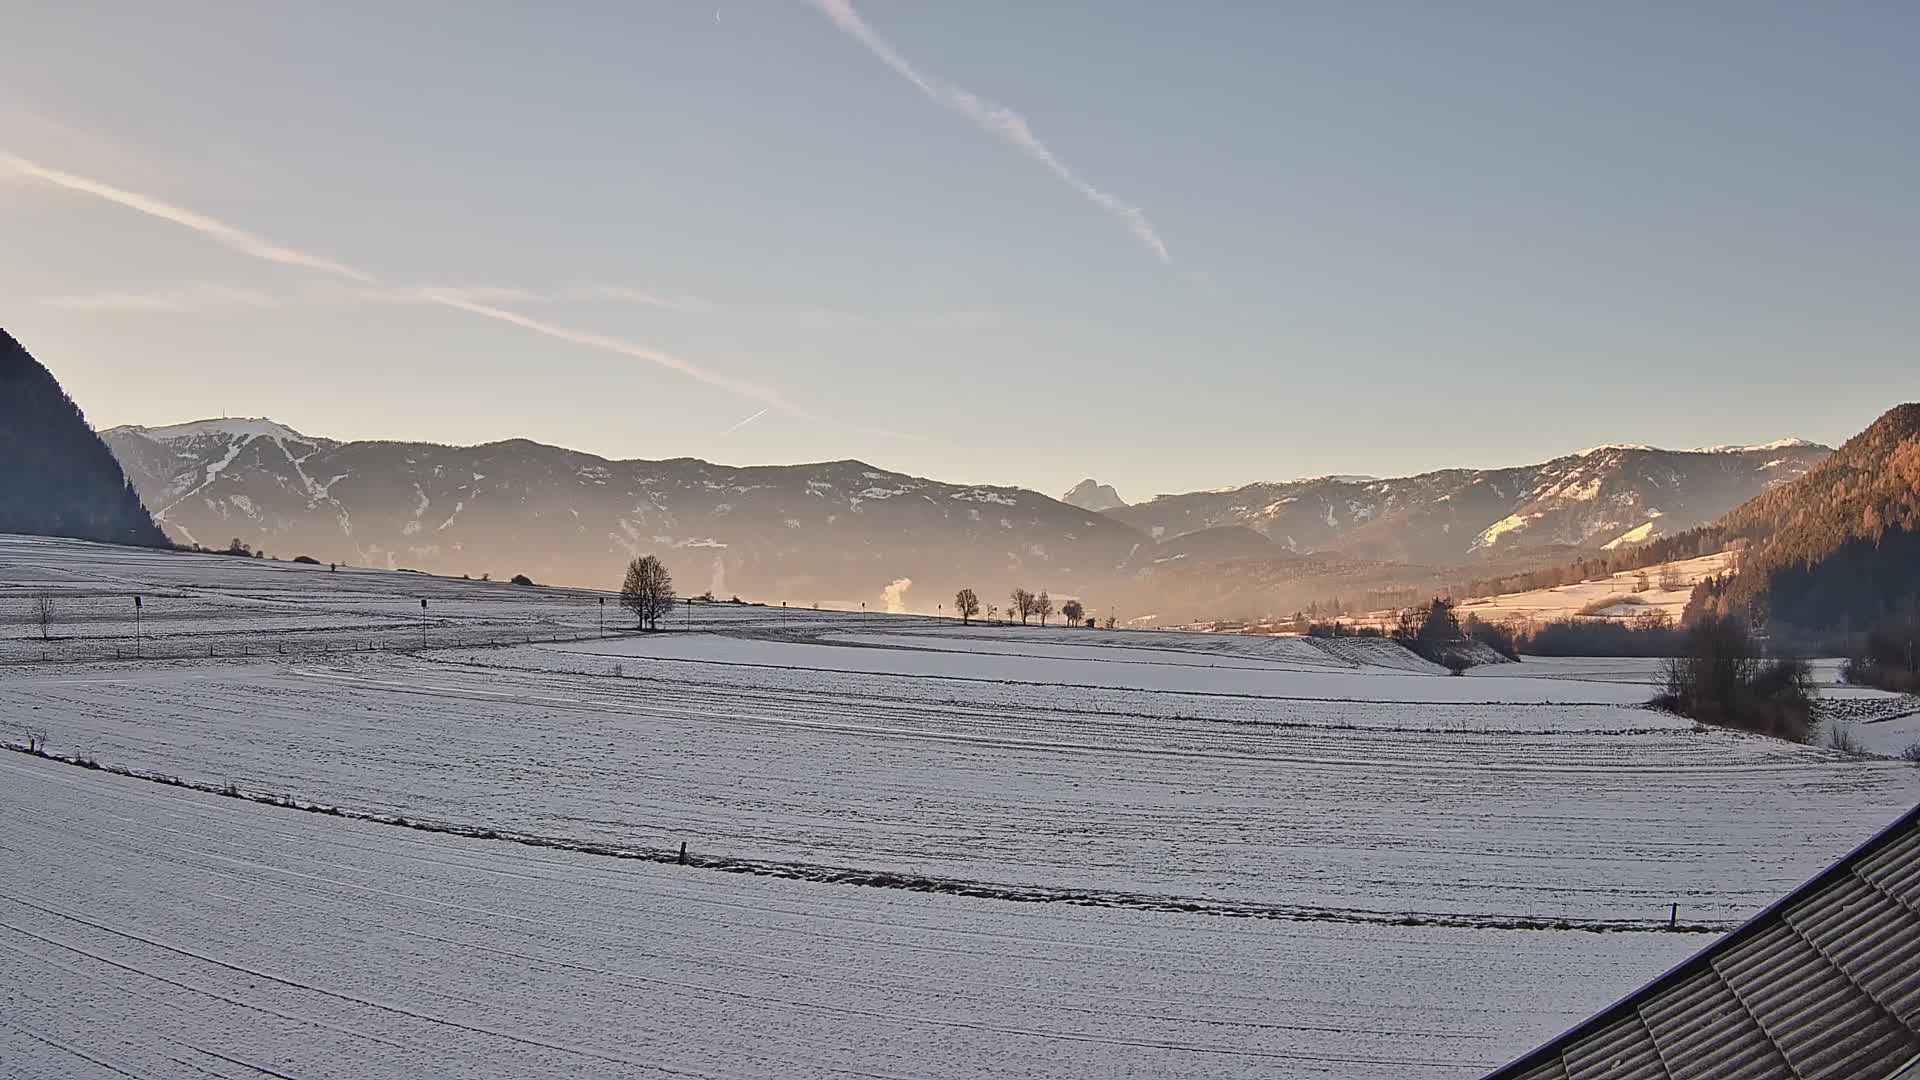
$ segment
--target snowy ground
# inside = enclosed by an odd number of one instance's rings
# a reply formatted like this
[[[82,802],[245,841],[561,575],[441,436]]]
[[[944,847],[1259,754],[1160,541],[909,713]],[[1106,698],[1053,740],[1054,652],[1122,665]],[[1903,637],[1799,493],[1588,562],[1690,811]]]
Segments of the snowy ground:
[[[47,1080],[102,1077],[273,1076],[377,1080],[424,1077],[1231,1077],[1472,1077],[1679,960],[1701,936],[1367,926],[1228,918],[998,901],[772,880],[442,836],[265,807],[9,755],[0,758],[0,860],[38,870],[0,882],[0,1075]]]
[[[593,594],[0,538],[0,611],[57,585],[64,600],[158,593],[179,608],[151,632],[163,659],[98,658],[132,623],[107,608],[50,644],[16,618],[0,661],[0,735],[114,765],[428,823],[657,855],[687,843],[699,867],[668,866],[302,813],[5,753],[0,762],[0,863],[40,871],[0,879],[0,1062],[37,1077],[252,1075],[238,1060],[291,1076],[1256,1075],[1471,1076],[1530,1046],[1704,944],[1707,934],[1662,932],[1670,903],[1694,926],[1732,926],[1920,800],[1920,768],[1694,727],[1640,707],[1656,669],[1643,661],[1534,661],[1453,679],[1388,643],[958,625],[936,620],[716,605],[694,610],[694,632],[599,635]],[[359,620],[397,619],[424,594],[435,613],[426,650],[405,630],[369,634]],[[304,643],[284,656],[185,647],[286,638],[362,643],[352,652]],[[1895,726],[1887,696],[1851,695],[1846,705]]]
[[[1460,603],[1458,613],[1463,618],[1470,613],[1493,623],[1520,620],[1550,621],[1591,614],[1619,620],[1657,611],[1678,622],[1696,583],[1726,571],[1732,566],[1729,552],[1656,565],[1643,571],[1627,571],[1591,581],[1545,589],[1473,599]],[[1639,589],[1643,578],[1649,588]]]

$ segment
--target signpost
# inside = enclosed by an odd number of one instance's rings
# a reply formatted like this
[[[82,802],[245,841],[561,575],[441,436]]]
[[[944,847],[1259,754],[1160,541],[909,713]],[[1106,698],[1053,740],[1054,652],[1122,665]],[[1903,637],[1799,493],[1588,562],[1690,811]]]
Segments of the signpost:
[[[135,594],[134,601],[136,612],[136,659],[140,656],[142,651],[141,640],[141,616],[143,605],[143,599],[140,594]]]
[[[599,619],[599,636],[604,637],[604,621],[606,598],[601,596],[598,603]]]

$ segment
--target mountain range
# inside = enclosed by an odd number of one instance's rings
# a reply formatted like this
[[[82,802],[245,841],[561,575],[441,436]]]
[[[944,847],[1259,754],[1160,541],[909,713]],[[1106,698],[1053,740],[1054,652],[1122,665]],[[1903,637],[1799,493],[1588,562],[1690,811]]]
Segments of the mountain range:
[[[1897,405],[1837,451],[1801,440],[1677,450],[1613,443],[1523,467],[1442,470],[1401,478],[1334,476],[1159,496],[1130,506],[1111,486],[1084,479],[1059,500],[1016,487],[948,484],[850,461],[738,468],[691,459],[619,461],[520,439],[474,446],[316,438],[262,417],[94,431],[51,373],[3,330],[0,334],[0,530],[145,545],[245,546],[288,556],[452,574],[526,574],[552,583],[611,587],[630,557],[658,553],[679,573],[679,590],[784,603],[931,611],[964,586],[991,598],[1015,584],[1088,599],[1095,611],[1130,606],[1141,623],[1275,616],[1311,600],[1473,587],[1514,573],[1531,578],[1740,547],[1736,572],[1696,589],[1690,610],[1739,614],[1806,630],[1841,630],[1920,611],[1920,404]]]
[[[305,435],[267,419],[210,420],[160,428],[120,427],[102,433],[161,522],[182,541],[220,548],[235,539],[276,554],[449,574],[526,574],[538,581],[615,588],[630,557],[655,552],[675,571],[679,591],[797,604],[899,603],[931,611],[961,587],[1027,581],[1069,592],[1096,588],[1143,543],[1135,529],[1017,487],[944,484],[848,461],[789,466],[731,467],[691,459],[618,461],[519,439],[470,447],[394,442],[339,442]]]
[[[1487,470],[1449,469],[1396,479],[1330,477],[1173,495],[1110,510],[1109,515],[1157,539],[1227,525],[1250,527],[1290,553],[1337,553],[1351,558],[1445,566],[1530,546],[1614,547],[1639,543],[1707,523],[1757,494],[1800,477],[1832,451],[1797,439],[1760,445],[1677,451],[1626,445],[1596,447],[1539,464]]]
[[[1109,507],[1103,513],[1020,488],[942,483],[852,461],[739,468],[695,460],[617,461],[520,439],[466,448],[401,442],[341,442],[304,434],[266,419],[109,429],[102,435],[161,524],[182,542],[222,547],[234,539],[278,554],[454,574],[527,574],[539,581],[605,587],[632,555],[657,552],[675,568],[681,590],[797,604],[895,603],[930,611],[964,585],[991,599],[1016,583],[1070,595],[1140,595],[1139,583],[1178,570],[1185,578],[1249,559],[1292,563],[1265,576],[1310,580],[1317,566],[1367,564],[1369,583],[1425,582],[1439,566],[1496,562],[1528,551],[1630,544],[1709,520],[1770,487],[1801,475],[1829,451],[1800,441],[1694,451],[1608,446],[1532,466],[1491,470],[1448,470],[1401,479],[1327,478],[1158,497],[1129,507],[1106,485],[1082,482],[1068,496]],[[1155,602],[1160,620],[1203,616],[1201,587],[1190,604],[1173,595]]]

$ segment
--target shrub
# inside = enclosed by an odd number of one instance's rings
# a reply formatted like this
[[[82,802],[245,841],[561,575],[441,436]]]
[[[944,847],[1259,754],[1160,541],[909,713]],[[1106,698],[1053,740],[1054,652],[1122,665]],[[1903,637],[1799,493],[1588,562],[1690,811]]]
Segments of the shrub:
[[[1334,639],[1360,637],[1383,638],[1386,634],[1380,628],[1368,626],[1357,626],[1336,620],[1331,622],[1315,622],[1308,625],[1305,636],[1326,639]]]
[[[1861,649],[1842,666],[1842,675],[1848,682],[1902,693],[1920,693],[1920,619],[1910,617],[1880,623],[1870,631]]]
[[[1641,657],[1674,657],[1682,654],[1684,635],[1673,627],[1670,619],[1661,611],[1651,611],[1639,615],[1627,623],[1587,620],[1560,620],[1539,625],[1518,636],[1518,651],[1529,655],[1548,656]]]
[[[1471,655],[1458,647],[1466,640],[1452,601],[1445,598],[1435,598],[1429,604],[1401,611],[1391,635],[1394,640],[1428,661],[1444,666],[1454,674],[1459,674],[1472,665]]]
[[[320,565],[319,560],[307,555],[302,554],[294,557],[291,561],[296,564],[311,565]]]
[[[1916,742],[1911,744],[1901,751],[1899,755],[1900,759],[1904,761],[1916,764],[1920,764],[1920,742]]]
[[[1706,723],[1766,734],[1798,742],[1807,742],[1811,717],[1812,680],[1807,662],[1795,659],[1761,660],[1757,643],[1742,620],[1707,615],[1684,633],[1681,654],[1670,659],[1664,667],[1665,689],[1652,703],[1657,707]]]
[[[1503,625],[1481,620],[1471,613],[1462,626],[1468,638],[1486,645],[1508,660],[1518,661],[1520,657],[1518,640],[1512,629]]]
[[[510,579],[510,583],[517,586],[534,586],[535,582],[531,578],[524,574],[516,574]]]
[[[1829,748],[1849,753],[1863,753],[1863,748],[1854,733],[1852,725],[1843,720],[1835,719],[1825,725],[1826,744]]]

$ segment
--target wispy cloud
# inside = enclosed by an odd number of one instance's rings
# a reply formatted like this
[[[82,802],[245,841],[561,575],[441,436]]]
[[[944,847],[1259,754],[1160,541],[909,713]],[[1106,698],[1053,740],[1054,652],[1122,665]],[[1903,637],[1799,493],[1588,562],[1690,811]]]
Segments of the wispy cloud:
[[[720,433],[721,438],[732,434],[766,415],[771,409],[764,408],[730,426]]]
[[[242,309],[262,310],[279,308],[283,305],[278,298],[258,290],[207,283],[192,283],[178,288],[144,291],[109,291],[39,297],[30,302],[35,306],[59,310],[95,312],[196,313]]]
[[[288,248],[209,216],[148,195],[124,189],[91,178],[48,167],[11,153],[0,152],[0,172],[88,195],[188,228],[236,251],[274,263],[307,269],[351,282],[387,296],[410,296],[417,302],[438,305],[512,325],[563,341],[647,362],[714,387],[808,419],[821,420],[794,405],[772,388],[713,372],[674,355],[609,336],[559,326],[500,307],[500,289],[427,288],[398,291],[383,287],[374,275],[323,256]]]
[[[984,99],[960,87],[923,74],[892,45],[866,23],[848,0],[812,0],[812,4],[844,32],[861,43],[885,64],[935,102],[965,117],[982,129],[1012,144],[1098,208],[1120,220],[1146,248],[1162,261],[1171,264],[1169,252],[1143,210],[1095,186],[1076,173],[1033,133],[1026,119],[1012,109]]]

